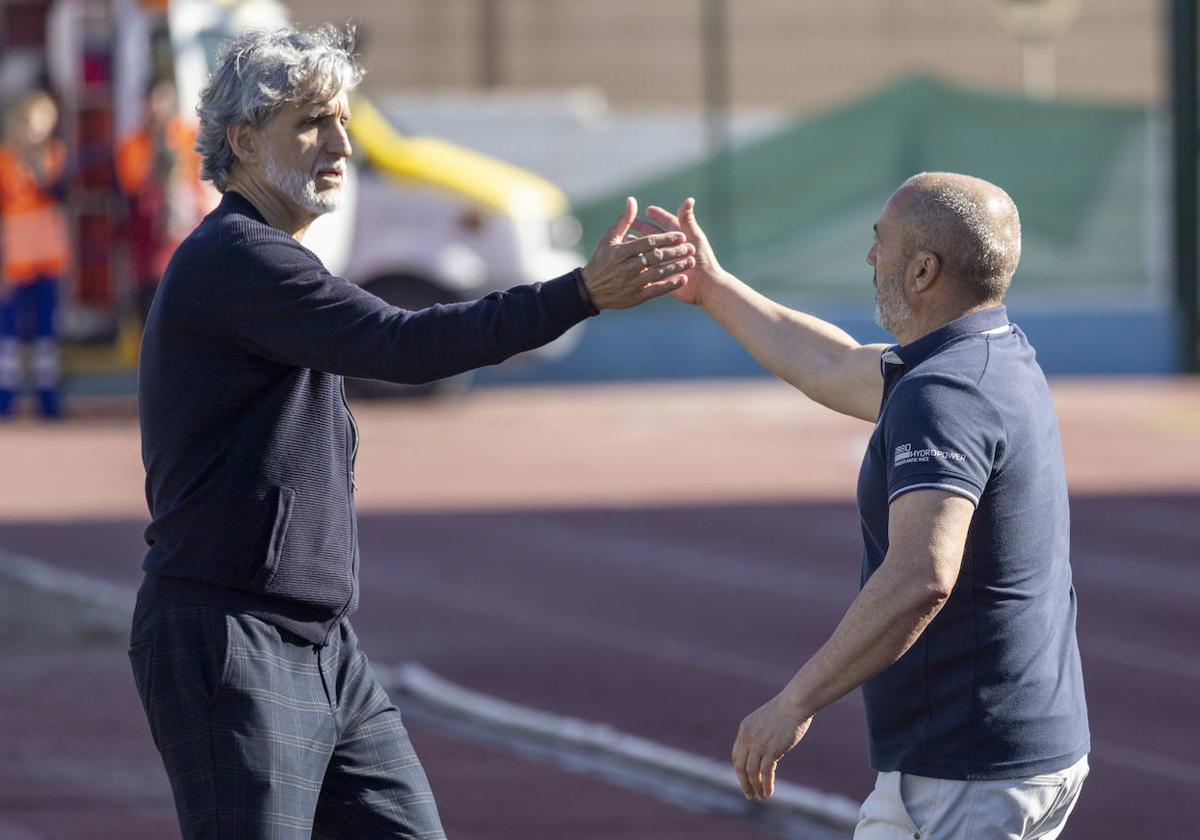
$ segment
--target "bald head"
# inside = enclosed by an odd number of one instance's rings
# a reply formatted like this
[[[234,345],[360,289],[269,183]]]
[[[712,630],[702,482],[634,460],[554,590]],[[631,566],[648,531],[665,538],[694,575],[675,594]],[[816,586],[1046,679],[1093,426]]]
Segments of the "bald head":
[[[961,285],[961,291],[971,303],[999,302],[1006,293],[1020,258],[1021,246],[1020,220],[1016,206],[1004,190],[986,180],[954,173],[921,173],[908,179],[892,197],[899,221],[906,231],[911,251],[928,250],[940,256],[942,272]]]

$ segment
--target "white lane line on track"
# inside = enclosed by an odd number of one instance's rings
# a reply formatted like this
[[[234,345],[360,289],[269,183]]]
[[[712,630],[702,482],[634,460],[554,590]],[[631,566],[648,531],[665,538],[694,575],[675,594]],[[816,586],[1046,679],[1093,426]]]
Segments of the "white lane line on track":
[[[136,590],[65,569],[49,563],[13,553],[0,547],[0,578],[23,585],[36,591],[47,592],[68,597],[80,602],[95,605],[125,616],[132,614],[136,598]]]
[[[517,740],[548,743],[614,762],[639,778],[664,777],[708,793],[692,799],[713,804],[712,793],[721,794],[729,803],[719,810],[734,810],[770,823],[762,816],[768,813],[817,821],[840,832],[851,832],[858,819],[859,805],[845,797],[778,780],[774,796],[767,803],[749,804],[744,800],[730,765],[619,731],[608,725],[572,718],[513,704],[451,683],[418,664],[408,663],[396,667],[374,666],[385,686],[431,706],[443,715],[462,718]],[[641,791],[653,790],[655,785],[638,785]]]

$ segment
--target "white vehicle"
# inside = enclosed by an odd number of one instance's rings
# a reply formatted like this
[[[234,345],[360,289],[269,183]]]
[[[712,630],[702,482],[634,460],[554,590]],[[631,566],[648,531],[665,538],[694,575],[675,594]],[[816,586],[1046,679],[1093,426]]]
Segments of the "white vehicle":
[[[435,303],[468,299],[513,285],[550,279],[580,264],[578,222],[570,216],[565,194],[549,181],[520,168],[437,138],[403,136],[362,93],[352,97],[351,141],[354,147],[343,208],[316,221],[304,242],[321,256],[328,268],[400,307],[417,308]],[[190,119],[223,39],[249,28],[274,28],[289,24],[286,7],[272,0],[109,0],[107,6],[94,0],[56,0],[48,16],[46,61],[55,91],[64,103],[68,137],[76,149],[98,140],[88,135],[88,114],[106,97],[111,106],[109,142],[139,124],[147,82],[170,74],[176,86],[181,114]],[[564,355],[578,340],[578,329],[529,356],[546,360]],[[358,382],[352,390],[372,395],[398,392],[395,386]],[[107,59],[110,76],[97,86],[96,73]],[[101,205],[94,194],[80,203],[93,208]],[[90,245],[93,255],[102,242]]]

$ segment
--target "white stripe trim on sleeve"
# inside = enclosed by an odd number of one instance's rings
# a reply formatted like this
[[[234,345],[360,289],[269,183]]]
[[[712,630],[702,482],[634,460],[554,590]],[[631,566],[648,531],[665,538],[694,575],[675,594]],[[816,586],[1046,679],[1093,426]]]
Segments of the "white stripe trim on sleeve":
[[[904,486],[891,494],[888,499],[889,504],[898,496],[911,490],[927,488],[939,489],[955,493],[963,496],[969,499],[978,507],[979,501],[978,497],[963,488],[952,485],[937,483],[919,483]]]

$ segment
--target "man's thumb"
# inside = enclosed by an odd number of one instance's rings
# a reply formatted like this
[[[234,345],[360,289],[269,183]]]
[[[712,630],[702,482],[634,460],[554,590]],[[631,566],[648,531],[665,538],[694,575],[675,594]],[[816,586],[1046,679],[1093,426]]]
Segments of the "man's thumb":
[[[695,204],[695,199],[692,197],[687,197],[681,204],[678,210],[678,215],[681,225],[690,238],[695,234],[699,234],[700,230],[699,225],[694,212]]]
[[[625,206],[621,214],[617,219],[609,231],[609,241],[615,245],[623,241],[631,225],[637,217],[637,204],[636,199],[631,196],[627,198]]]

